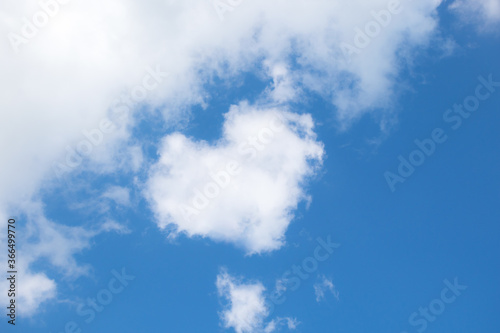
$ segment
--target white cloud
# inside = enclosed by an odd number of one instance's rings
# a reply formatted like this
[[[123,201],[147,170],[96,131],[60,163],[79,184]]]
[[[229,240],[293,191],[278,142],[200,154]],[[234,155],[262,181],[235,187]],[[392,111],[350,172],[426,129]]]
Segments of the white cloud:
[[[263,293],[265,289],[261,283],[247,284],[242,283],[236,280],[225,272],[224,272],[217,277],[216,285],[219,295],[227,300],[228,304],[227,308],[221,314],[221,318],[226,328],[232,328],[238,333],[250,333],[255,332],[260,329],[263,325],[264,320],[268,314]]]
[[[268,97],[273,101],[278,103],[282,103],[289,102],[297,100],[298,94],[298,87],[296,87],[297,82],[290,75],[290,71],[285,64],[275,64],[268,69],[273,81],[272,86],[268,90]]]
[[[39,305],[45,302],[56,299],[57,293],[57,286],[54,280],[49,278],[45,273],[34,273],[25,267],[29,266],[18,263],[15,268],[17,272],[15,275],[15,287],[16,311],[24,316],[31,316],[39,310]],[[11,286],[10,281],[4,278],[0,282],[0,289],[7,292],[0,294],[0,305],[5,309],[10,303],[7,293]],[[7,262],[7,256],[1,256],[2,261]],[[9,278],[10,274],[5,277]]]
[[[89,1],[61,5],[55,16],[20,48],[19,54],[14,53],[7,37],[0,42],[1,65],[0,90],[9,91],[0,102],[2,117],[0,124],[0,152],[9,163],[0,175],[0,188],[16,188],[22,193],[10,193],[10,198],[37,190],[43,178],[51,175],[52,162],[65,160],[68,145],[74,148],[85,137],[81,131],[95,129],[103,117],[110,116],[113,101],[143,82],[149,65],[171,74],[140,103],[136,103],[135,110],[143,106],[159,107],[170,120],[180,115],[174,110],[183,110],[190,105],[209,102],[210,97],[202,87],[214,74],[229,80],[250,69],[261,73],[263,79],[277,79],[276,99],[287,98],[298,85],[318,92],[338,106],[338,117],[347,123],[366,111],[381,107],[390,107],[396,75],[402,67],[396,56],[400,49],[426,45],[436,28],[436,9],[440,2],[435,0],[403,2],[403,10],[351,64],[346,64],[339,46],[342,42],[353,42],[355,26],[362,27],[372,19],[370,12],[387,8],[387,0],[340,0],[246,1],[220,21],[211,1],[199,0],[166,2],[158,0],[143,2],[129,0]],[[0,34],[21,33],[25,17],[30,18],[41,9],[37,0],[0,4]],[[105,136],[105,143],[95,148],[89,159],[117,161],[115,140],[125,140],[128,136],[126,131],[116,131]],[[288,69],[287,79],[281,85],[276,65]],[[3,192],[0,199],[7,200]],[[133,118],[127,124],[134,125]]]
[[[90,266],[78,264],[74,256],[89,247],[89,240],[97,234],[97,231],[88,230],[82,227],[72,227],[58,224],[45,218],[41,205],[38,203],[30,204],[31,207],[26,208],[29,212],[23,238],[30,240],[24,245],[22,255],[24,264],[26,268],[31,264],[42,258],[47,260],[51,265],[58,269],[65,275],[69,277],[79,277],[77,276],[88,274]]]
[[[314,284],[315,295],[316,297],[316,301],[319,302],[325,298],[325,294],[326,292],[330,292],[338,301],[339,297],[339,294],[334,285],[331,279],[328,279],[324,276],[320,276],[321,281]]]
[[[143,165],[144,161],[144,157],[143,152],[140,146],[136,145],[130,148],[129,151],[131,159],[131,163],[132,169],[134,172],[138,172],[141,168]]]
[[[219,297],[225,298],[226,303],[225,308],[220,314],[221,319],[225,328],[230,328],[234,329],[236,333],[270,333],[278,330],[285,324],[289,330],[295,329],[299,323],[295,318],[277,318],[265,323],[270,310],[266,307],[264,294],[265,290],[264,286],[259,282],[246,283],[229,275],[224,269],[217,277],[216,285],[218,290]]]
[[[42,273],[33,274],[24,272],[18,275],[19,301],[18,308],[20,313],[28,315],[32,314],[37,311],[38,305],[44,302],[56,298],[56,283],[52,280]]]
[[[35,314],[39,309],[39,304],[57,298],[57,287],[56,280],[45,273],[32,272],[31,265],[40,260],[44,260],[51,265],[51,276],[62,276],[67,279],[73,280],[79,277],[90,273],[90,266],[79,264],[75,258],[76,255],[89,248],[93,238],[103,232],[115,231],[120,232],[126,232],[119,223],[109,221],[94,229],[62,225],[49,220],[45,217],[42,204],[35,202],[25,202],[22,207],[17,207],[16,211],[24,211],[27,215],[17,219],[17,244],[23,244],[22,248],[17,247],[17,256],[16,269],[18,273],[17,285],[19,293],[19,307],[22,314],[29,316]],[[6,227],[7,215],[0,211],[1,225]],[[6,238],[4,233],[0,238],[0,247],[6,248]],[[6,294],[0,294],[0,304],[7,304],[8,300]],[[1,262],[8,262],[4,251],[0,256]],[[0,288],[7,285],[5,281],[0,281]]]
[[[211,2],[205,0],[173,1],[91,0],[52,6],[50,18],[38,28],[30,23],[33,37],[19,36],[36,14],[39,19],[44,16],[38,0],[0,2],[0,35],[23,41],[16,54],[8,38],[1,38],[0,89],[5,93],[0,101],[0,153],[4,162],[0,176],[0,208],[7,213],[20,202],[31,198],[54,177],[52,170],[53,163],[68,158],[68,149],[74,150],[99,128],[104,118],[116,120],[118,111],[128,108],[132,110],[129,116],[123,118],[122,126],[98,138],[92,146],[92,153],[78,166],[70,170],[76,173],[86,168],[99,173],[109,173],[125,168],[138,171],[143,161],[139,150],[129,149],[136,144],[129,138],[138,111],[149,112],[155,108],[161,110],[168,125],[187,116],[181,112],[196,104],[207,105],[211,96],[202,88],[215,74],[230,82],[247,71],[257,72],[263,80],[274,80],[274,100],[283,102],[296,99],[302,90],[312,90],[331,100],[337,108],[337,116],[343,125],[367,112],[381,107],[390,109],[397,75],[403,66],[397,55],[400,50],[426,45],[436,30],[436,9],[440,2],[435,0],[404,2],[404,11],[393,18],[392,22],[351,64],[346,64],[339,48],[340,42],[353,40],[355,26],[362,26],[371,19],[370,10],[381,10],[387,6],[387,0],[245,1],[221,22]],[[259,244],[259,234],[249,236],[244,246],[251,249],[267,249],[279,247],[282,233],[290,218],[275,213],[267,215],[278,218],[269,237]],[[116,104],[116,100],[128,97],[151,79],[149,66],[170,73],[169,77],[162,76],[155,89],[147,91],[145,98],[126,107]],[[224,231],[222,235],[210,228],[211,236],[225,240],[241,232],[235,223],[236,230]],[[283,200],[276,211],[285,211],[294,200]],[[199,225],[194,232],[204,234],[203,226]],[[259,207],[269,213],[271,209],[263,203]],[[66,264],[74,265],[71,260],[63,259]]]
[[[283,244],[285,232],[292,218],[298,203],[306,197],[304,186],[307,180],[321,163],[324,152],[322,144],[317,142],[313,129],[313,121],[309,115],[298,115],[276,109],[261,109],[244,104],[234,107],[226,114],[222,138],[213,145],[203,142],[195,142],[179,133],[169,135],[163,140],[159,162],[152,168],[146,192],[161,228],[173,227],[172,236],[182,233],[192,236],[208,237],[215,240],[231,242],[245,249],[249,254],[275,250]]]
[[[280,330],[281,327],[286,325],[289,331],[290,330],[295,330],[300,323],[294,318],[288,318],[290,317],[282,318],[278,317],[278,318],[271,320],[264,330],[264,333],[270,333],[275,331]]]
[[[500,21],[500,0],[456,0],[451,3],[449,7],[459,13],[464,21],[478,24],[481,29],[489,30],[492,25],[497,25]]]
[[[113,231],[118,233],[119,234],[130,234],[131,230],[125,226],[124,225],[112,220],[106,220],[98,229],[99,232],[109,232]]]
[[[18,313],[28,316],[36,312],[40,303],[56,298],[56,284],[53,280],[49,278],[43,273],[34,273],[29,271],[28,267],[31,261],[32,256],[38,254],[26,252],[19,252],[19,244],[23,243],[28,240],[28,236],[20,238],[19,227],[19,223],[14,225],[16,233],[16,243],[15,250],[16,262],[13,270],[17,271],[16,278],[16,308]],[[3,277],[0,281],[0,289],[4,291],[0,296],[0,305],[4,310],[9,304],[9,299],[6,291],[10,289],[10,281]],[[0,226],[1,230],[7,230],[8,219],[13,217],[8,215],[0,208]],[[0,233],[0,247],[7,250],[7,233]],[[0,251],[0,261],[7,264],[7,251]]]
[[[57,295],[56,284],[54,280],[50,279],[43,273],[34,273],[27,271],[23,268],[17,269],[16,280],[16,312],[24,316],[29,316],[37,312],[39,305],[50,300],[54,300]],[[8,280],[3,279],[0,282],[0,288],[5,291],[9,290],[10,286]],[[0,303],[4,309],[8,306],[9,299],[4,295],[0,295]]]
[[[275,293],[278,295],[282,295],[287,289],[287,280],[282,279],[278,279],[276,282],[275,287]]]
[[[102,197],[105,198],[109,199],[113,201],[117,204],[122,206],[126,206],[130,205],[130,194],[129,189],[125,188],[126,187],[114,186],[110,186],[102,195]]]

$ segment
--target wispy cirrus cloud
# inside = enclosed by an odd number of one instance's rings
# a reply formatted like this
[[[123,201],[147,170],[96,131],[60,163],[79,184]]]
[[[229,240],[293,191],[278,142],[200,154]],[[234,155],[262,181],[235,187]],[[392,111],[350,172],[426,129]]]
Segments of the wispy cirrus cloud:
[[[320,281],[315,283],[313,287],[315,292],[316,300],[318,302],[322,301],[325,297],[325,293],[328,292],[332,294],[338,301],[339,297],[339,293],[336,288],[331,279],[328,279],[326,276],[322,275],[319,277]]]
[[[449,6],[450,9],[458,13],[463,21],[477,25],[480,30],[491,31],[494,27],[498,27],[500,20],[500,0],[454,0]]]

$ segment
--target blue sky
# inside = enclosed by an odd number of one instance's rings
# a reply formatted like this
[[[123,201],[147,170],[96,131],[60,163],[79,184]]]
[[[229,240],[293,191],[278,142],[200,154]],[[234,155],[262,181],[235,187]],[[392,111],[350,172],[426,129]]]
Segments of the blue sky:
[[[7,38],[2,51],[20,72],[8,71],[13,81],[7,86],[15,97],[25,94],[23,102],[13,103],[8,97],[2,104],[2,123],[12,124],[12,133],[2,126],[2,154],[11,164],[1,171],[0,218],[16,217],[19,272],[16,327],[8,324],[4,313],[0,332],[280,332],[499,332],[497,311],[500,292],[498,285],[500,194],[498,170],[500,83],[484,86],[485,79],[500,82],[498,30],[500,19],[500,4],[497,0],[404,2],[404,8],[348,65],[338,47],[343,41],[353,43],[351,30],[371,20],[369,11],[390,8],[387,1],[319,2],[301,14],[300,0],[269,5],[241,3],[222,13],[220,8],[194,1],[191,7],[171,1],[171,12],[155,13],[157,1],[138,5],[128,1],[60,8],[38,37],[28,39],[15,54]],[[74,149],[87,137],[81,132],[98,129],[104,118],[116,124],[80,163],[58,178],[53,166],[68,158],[67,147]],[[142,100],[130,104],[128,117],[120,120],[115,101],[145,83],[144,65],[170,73]],[[387,171],[398,177],[399,155],[407,161],[418,148],[414,140],[429,142],[437,128],[445,142],[432,143],[432,151],[424,160],[404,182],[387,183]],[[117,37],[86,40],[78,31],[95,32],[85,19],[99,8],[104,14],[122,10],[135,24],[117,20],[98,26]],[[476,98],[478,87],[485,96],[455,130],[446,110]],[[156,31],[163,14],[172,24],[181,37]],[[35,5],[9,9],[12,20],[37,11]],[[262,148],[242,153],[241,145],[260,135]],[[63,27],[68,27],[75,54],[65,54]],[[205,195],[206,205],[197,206],[193,199],[198,189]],[[50,73],[54,76],[36,95],[33,89]],[[8,18],[1,18],[6,33],[17,31]],[[127,31],[142,33],[154,29],[146,42]],[[65,78],[67,66],[75,66],[75,77]],[[207,195],[208,182],[215,183],[217,194]],[[6,237],[2,231],[2,262],[6,253]],[[240,169],[232,173],[227,165],[233,160]],[[104,302],[93,310],[88,298]],[[187,207],[197,212],[187,217],[182,210]],[[82,19],[79,24],[65,21],[65,17]],[[353,23],[344,23],[339,7]],[[6,292],[2,292],[1,304],[7,304]],[[214,174],[224,175],[217,186]],[[85,49],[95,43],[96,54]],[[190,30],[192,18],[200,19]],[[38,74],[40,82],[29,81]]]

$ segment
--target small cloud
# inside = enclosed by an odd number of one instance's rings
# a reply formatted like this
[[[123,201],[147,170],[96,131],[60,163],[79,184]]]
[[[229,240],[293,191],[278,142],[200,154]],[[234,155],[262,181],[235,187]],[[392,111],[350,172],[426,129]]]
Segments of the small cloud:
[[[118,233],[119,234],[130,234],[131,230],[127,227],[115,221],[111,220],[108,220],[102,224],[99,229],[98,232],[109,232],[113,231]]]
[[[223,310],[219,314],[222,322],[225,328],[232,328],[237,333],[270,333],[281,330],[284,326],[293,331],[299,324],[297,319],[289,317],[280,317],[267,321],[270,312],[267,306],[264,293],[266,289],[260,281],[249,282],[245,282],[228,274],[223,268],[217,278],[216,284],[219,296],[225,299],[226,303]]]
[[[136,145],[129,148],[129,152],[131,165],[131,168],[133,172],[137,172],[140,170],[144,163],[144,157],[143,152],[140,146]]]
[[[130,204],[130,194],[128,189],[123,187],[117,186],[110,186],[107,191],[101,195],[102,198],[106,198],[111,200],[121,206],[129,206]]]
[[[290,330],[295,330],[300,323],[296,318],[284,317],[286,318],[277,317],[279,318],[274,319],[268,324],[264,330],[264,333],[269,333],[274,332],[278,330],[280,330],[281,327],[285,326]]]
[[[260,282],[252,283],[244,283],[229,275],[227,272],[223,271],[217,278],[216,284],[219,296],[227,300],[227,308],[220,313],[221,320],[226,328],[232,328],[238,333],[253,333],[260,329],[263,325],[264,320],[268,315],[268,310],[265,304],[265,299],[264,294],[265,288]]]
[[[319,302],[325,298],[325,293],[329,291],[330,292],[331,292],[336,299],[339,300],[339,294],[335,287],[335,285],[333,284],[331,279],[327,279],[324,275],[320,277],[321,281],[315,284],[314,283],[314,288],[316,297],[316,301]]]
[[[286,291],[287,289],[286,285],[287,281],[283,279],[278,279],[276,282],[276,287],[275,285],[276,293],[280,295]]]
[[[57,295],[57,287],[55,281],[49,278],[43,273],[33,273],[22,268],[18,269],[18,277],[22,282],[22,293],[19,293],[17,301],[19,303],[18,310],[23,316],[29,317],[39,312],[41,303],[55,300]],[[0,287],[4,290],[9,290],[9,280],[0,281]],[[2,305],[7,304],[8,300],[9,299],[0,297]]]
[[[268,63],[267,65],[270,76],[273,81],[270,87],[266,90],[267,96],[271,101],[279,103],[283,103],[292,102],[296,100],[299,95],[298,89],[296,86],[296,79],[292,77],[287,65],[282,63],[271,65]]]

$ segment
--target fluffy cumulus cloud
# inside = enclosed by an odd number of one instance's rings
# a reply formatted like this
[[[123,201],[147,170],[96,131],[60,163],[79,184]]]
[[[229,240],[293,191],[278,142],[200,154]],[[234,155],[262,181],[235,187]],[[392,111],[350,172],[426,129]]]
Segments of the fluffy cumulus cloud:
[[[390,13],[387,0],[244,1],[237,7],[223,12],[222,17],[214,2],[205,0],[171,1],[152,0],[143,2],[124,0],[69,2],[55,0],[29,1],[0,4],[0,33],[6,37],[0,40],[0,52],[2,56],[0,88],[7,93],[0,102],[0,109],[5,120],[0,123],[0,149],[5,159],[10,161],[0,176],[0,188],[18,188],[20,192],[36,191],[43,178],[51,175],[54,161],[69,167],[70,171],[79,171],[84,164],[75,154],[82,155],[83,160],[117,163],[125,154],[117,155],[117,145],[128,137],[126,129],[134,124],[135,110],[149,108],[160,109],[168,120],[173,121],[181,116],[179,112],[194,104],[206,105],[211,99],[203,89],[214,75],[229,80],[249,70],[261,71],[263,79],[279,79],[282,68],[290,68],[286,81],[276,92],[278,99],[297,86],[317,92],[334,103],[339,119],[348,122],[370,109],[390,107],[395,80],[402,65],[396,55],[402,50],[428,43],[436,28],[436,9],[441,1],[402,1],[398,9]],[[342,43],[351,45],[357,50],[347,58],[341,47]],[[385,21],[374,28],[375,13],[386,13]],[[359,29],[375,29],[371,36],[358,37]],[[107,117],[120,126],[101,125]],[[106,129],[102,139],[94,130]],[[92,145],[81,144],[85,140]]]
[[[172,235],[184,233],[190,236],[201,236],[234,243],[242,247],[249,253],[256,253],[278,249],[283,243],[284,234],[293,216],[293,211],[301,200],[306,198],[304,184],[321,163],[324,152],[313,131],[313,119],[308,115],[299,115],[276,109],[262,109],[243,104],[234,107],[226,114],[222,138],[215,143],[197,142],[178,133],[168,135],[163,141],[158,162],[152,169],[146,191],[161,228],[171,227]]]
[[[143,156],[131,134],[137,119],[159,111],[168,125],[184,119],[190,106],[210,104],[210,97],[205,88],[215,76],[229,82],[249,71],[257,72],[263,80],[272,82],[274,101],[297,100],[302,91],[313,91],[333,103],[339,123],[344,126],[367,112],[379,112],[381,119],[386,114],[379,109],[390,109],[394,87],[405,60],[397,56],[417,46],[427,45],[436,31],[438,0],[404,1],[396,8],[388,8],[388,0],[314,0],[258,0],[227,3],[221,8],[206,0],[169,1],[157,0],[142,1],[122,0],[96,1],[28,0],[0,2],[0,70],[0,88],[4,93],[0,103],[0,151],[4,162],[0,176],[0,214],[9,215],[20,201],[28,200],[57,176],[73,175],[85,170],[107,173],[123,170],[139,171]],[[206,208],[209,224],[197,219],[183,225],[169,210],[169,203],[157,211],[163,225],[176,221],[179,230],[229,240],[237,238],[243,228],[251,233],[241,240],[250,252],[279,248],[283,231],[290,220],[289,214],[301,192],[297,182],[305,165],[294,164],[281,175],[274,170],[280,159],[295,161],[296,156],[286,150],[274,156],[264,153],[247,166],[253,180],[265,187],[271,175],[282,176],[271,180],[278,186],[259,199],[257,193],[248,192],[253,206],[227,206],[231,201],[225,193],[211,203],[228,210],[229,215],[245,218],[234,223],[225,220],[213,224],[214,210]],[[184,145],[189,153],[203,151],[203,170],[224,160],[218,153],[228,153],[235,149],[230,143],[218,145],[214,152],[177,135],[169,137],[163,149]],[[235,186],[253,189],[245,180],[237,179],[226,191],[236,193]],[[263,155],[270,159],[269,169],[256,167]],[[257,219],[262,219],[262,228],[251,227]],[[304,143],[288,129],[284,134]],[[114,198],[126,204],[126,198],[113,193]],[[281,193],[284,188],[293,190],[285,198]],[[276,208],[264,201],[273,197]],[[64,255],[60,262],[72,264]],[[168,194],[159,188],[163,200]],[[225,140],[237,139],[230,133]],[[349,51],[340,46],[350,44]],[[205,174],[194,177],[198,182]],[[297,126],[307,118],[301,117]],[[223,231],[221,225],[230,228]]]
[[[261,282],[246,282],[229,275],[224,269],[217,277],[216,285],[219,296],[224,300],[224,304],[225,309],[220,313],[220,317],[225,328],[232,328],[237,333],[269,333],[277,331],[284,326],[293,331],[299,324],[297,320],[293,318],[279,318],[268,320],[269,310],[266,306],[264,293],[265,289]]]
[[[450,4],[450,8],[455,11],[457,11],[466,22],[479,23],[479,26],[483,29],[489,30],[493,26],[497,26],[500,21],[500,0],[455,0]]]

